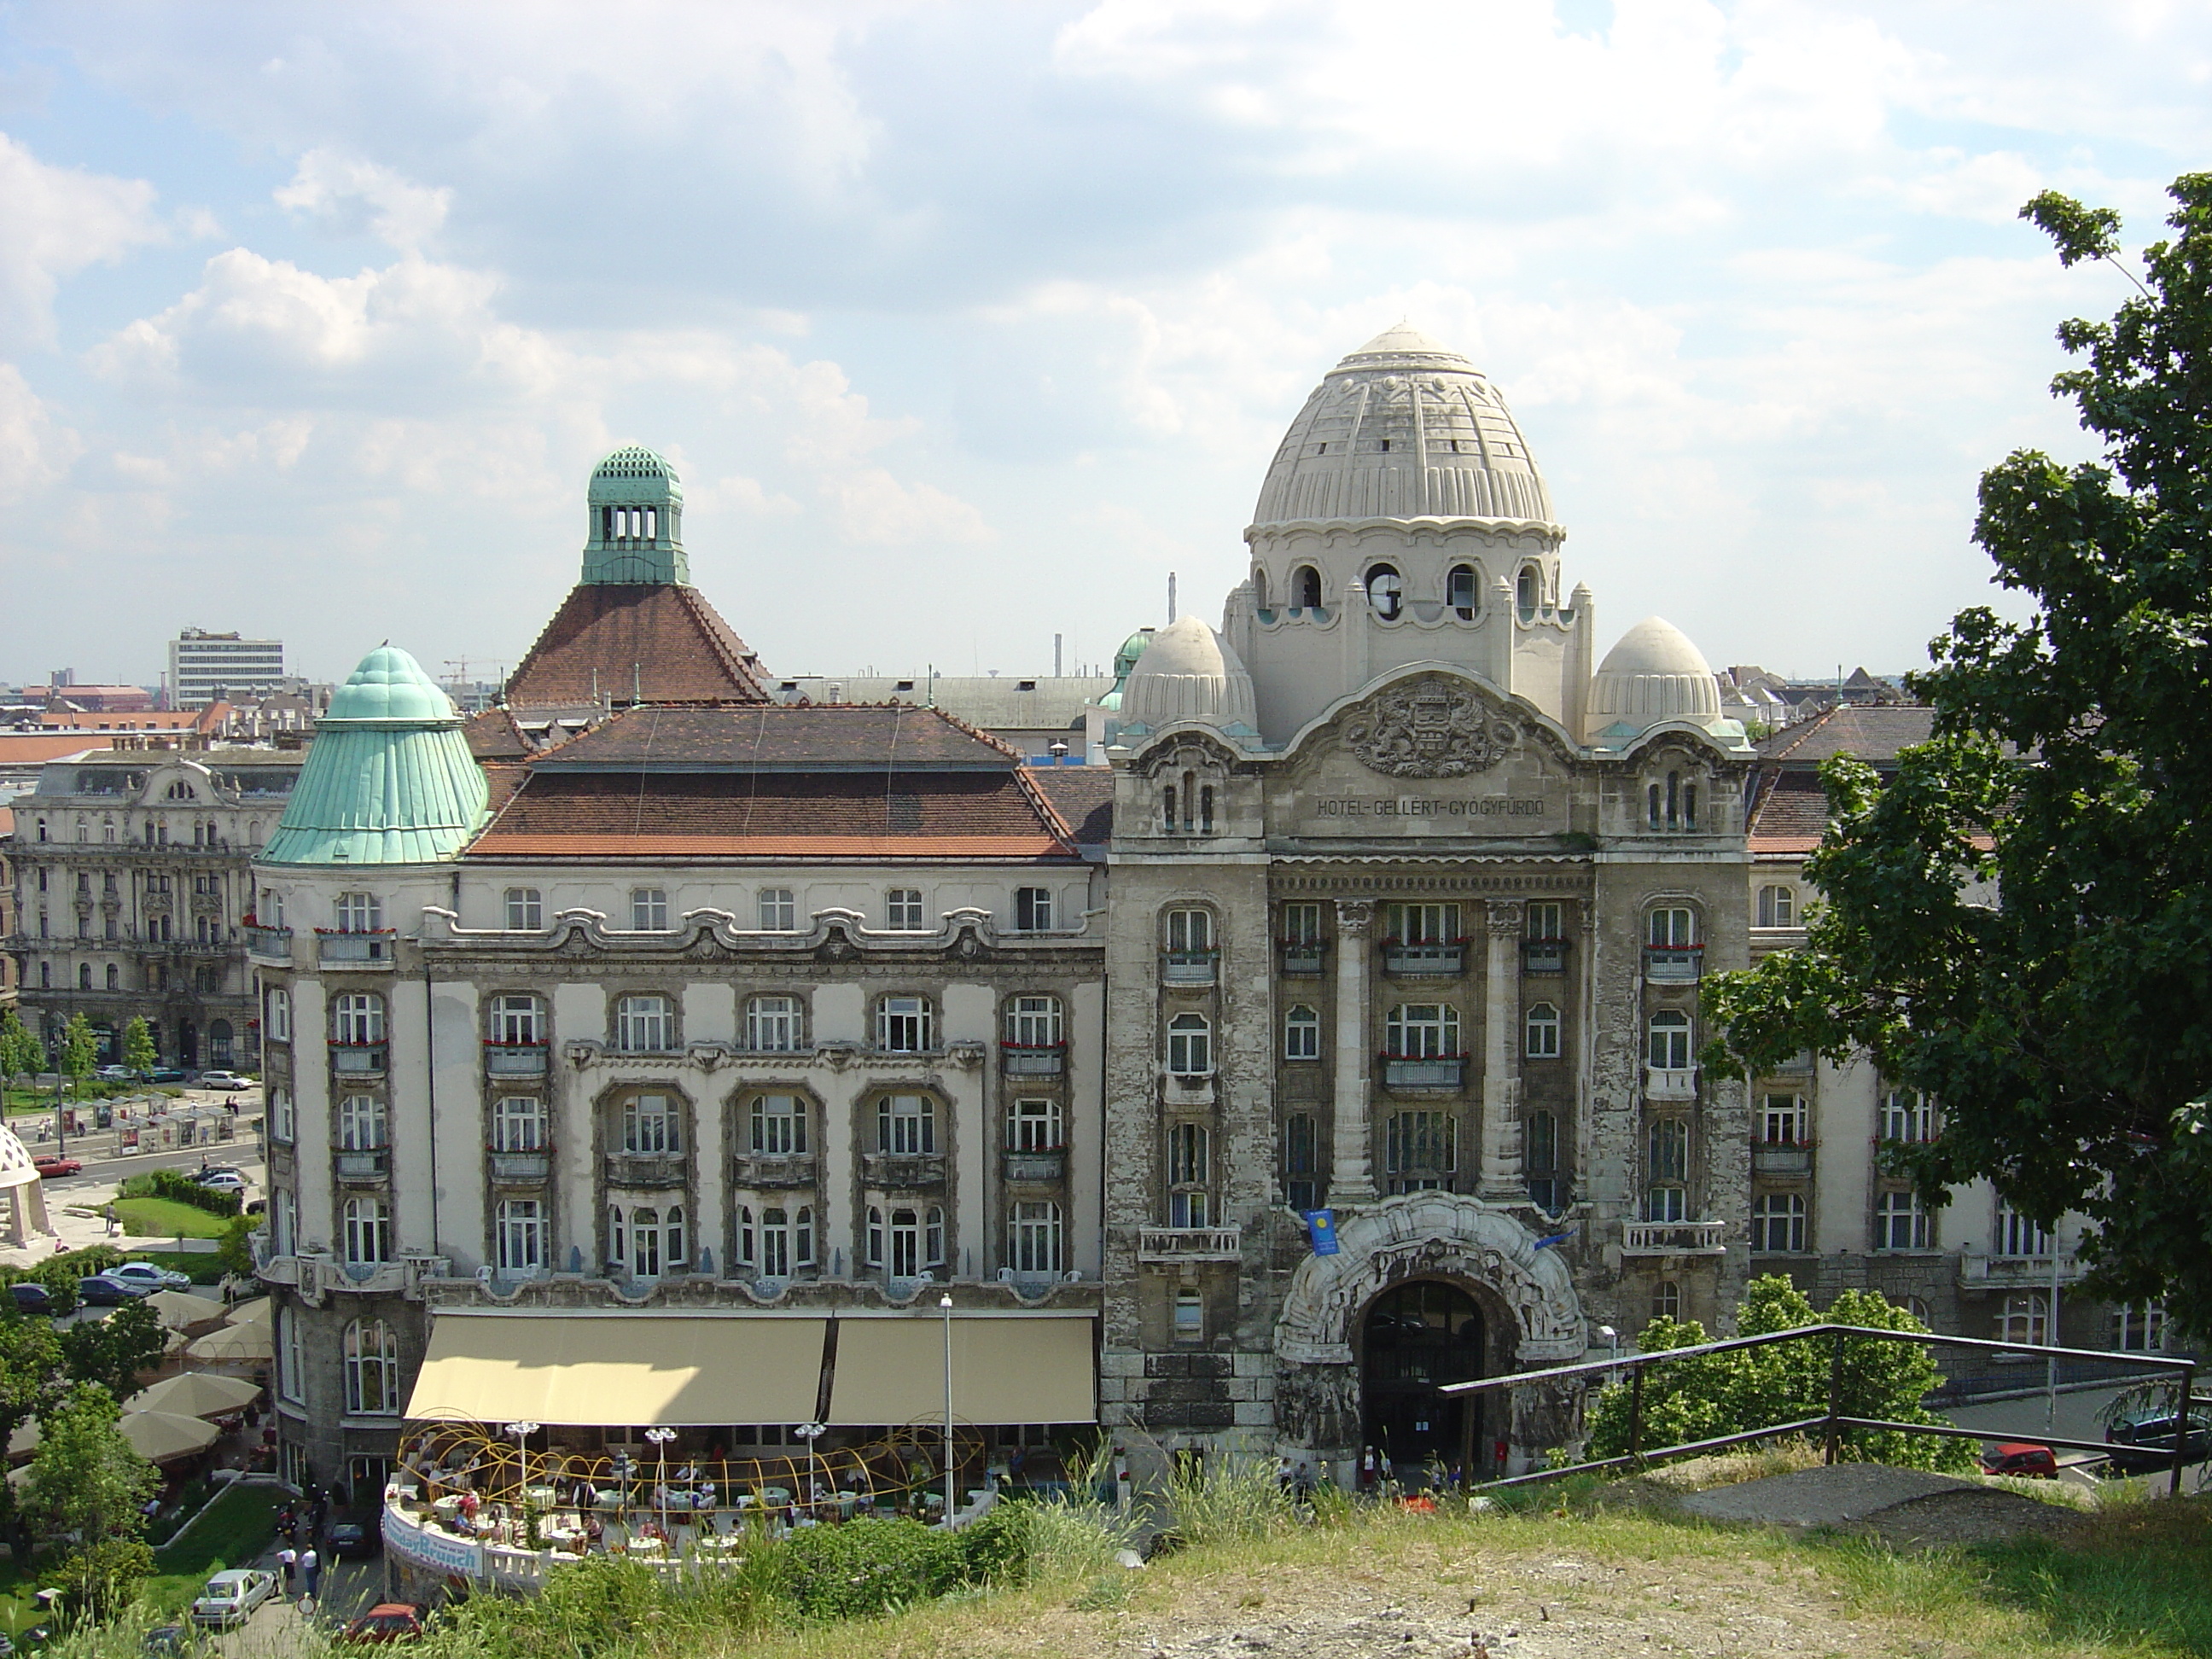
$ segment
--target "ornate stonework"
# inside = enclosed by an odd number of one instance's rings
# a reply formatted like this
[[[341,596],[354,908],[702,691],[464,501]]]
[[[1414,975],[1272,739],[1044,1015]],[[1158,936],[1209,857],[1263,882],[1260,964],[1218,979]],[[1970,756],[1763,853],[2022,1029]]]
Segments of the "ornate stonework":
[[[1470,688],[1433,677],[1389,687],[1347,716],[1341,729],[1344,745],[1370,769],[1388,777],[1445,778],[1471,775],[1492,769],[1519,744],[1522,732],[1513,722],[1498,718]]]

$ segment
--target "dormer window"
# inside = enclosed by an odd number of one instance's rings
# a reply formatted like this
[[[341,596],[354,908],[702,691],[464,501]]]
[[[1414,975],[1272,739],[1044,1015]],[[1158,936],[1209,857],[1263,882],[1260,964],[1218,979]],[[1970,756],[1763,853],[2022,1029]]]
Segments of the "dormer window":
[[[1317,569],[1310,564],[1298,567],[1291,574],[1290,604],[1292,609],[1319,609],[1322,603],[1321,578]]]
[[[1387,563],[1378,563],[1368,568],[1364,580],[1370,605],[1382,620],[1395,620],[1401,613],[1402,600],[1402,585],[1401,574],[1395,568]]]

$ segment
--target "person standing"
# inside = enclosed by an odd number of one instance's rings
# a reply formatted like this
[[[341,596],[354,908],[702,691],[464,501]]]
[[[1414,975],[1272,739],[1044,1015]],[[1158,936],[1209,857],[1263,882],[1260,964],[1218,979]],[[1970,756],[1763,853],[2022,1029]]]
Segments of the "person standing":
[[[276,1559],[282,1570],[284,1595],[289,1598],[292,1595],[295,1586],[298,1559],[297,1552],[288,1543],[277,1552]]]
[[[304,1600],[313,1603],[317,1595],[321,1564],[320,1556],[311,1540],[298,1561],[303,1583]]]

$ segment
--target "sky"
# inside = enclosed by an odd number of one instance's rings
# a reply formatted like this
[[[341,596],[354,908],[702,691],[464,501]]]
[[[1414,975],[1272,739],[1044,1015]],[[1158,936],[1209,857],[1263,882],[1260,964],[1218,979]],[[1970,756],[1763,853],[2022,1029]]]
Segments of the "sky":
[[[2157,235],[2170,179],[2212,162],[2212,7],[2139,1],[1286,0],[895,0],[313,4],[0,2],[0,680],[155,681],[166,641],[186,625],[284,638],[295,672],[335,678],[387,637],[438,673],[489,679],[517,663],[576,576],[592,465],[625,442],[661,450],[683,477],[691,577],[775,672],[1034,672],[1102,661],[1132,629],[1164,620],[1166,580],[1210,620],[1247,568],[1242,532],[1281,432],[1334,361],[1402,318],[1469,355],[1504,392],[1567,526],[1566,580],[1592,586],[1601,643],[1655,612],[1683,627],[1713,660],[1806,675],[1910,669],[1960,606],[2021,610],[1970,539],[1978,473],[2017,447],[2092,453],[2050,383],[2061,319],[2108,314],[2129,290],[2109,267],[2062,268],[2017,208],[2048,187],[2121,210],[2131,248]]]

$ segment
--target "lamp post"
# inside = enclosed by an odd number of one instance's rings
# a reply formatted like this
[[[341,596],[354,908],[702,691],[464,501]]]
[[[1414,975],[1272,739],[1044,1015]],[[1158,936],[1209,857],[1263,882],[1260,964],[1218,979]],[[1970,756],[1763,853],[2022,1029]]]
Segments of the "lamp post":
[[[646,1429],[645,1437],[656,1446],[658,1467],[654,1502],[659,1516],[659,1528],[664,1546],[668,1541],[668,1526],[666,1509],[665,1465],[665,1445],[676,1437],[674,1429],[657,1426]]]
[[[815,1468],[818,1460],[817,1439],[827,1432],[828,1425],[816,1420],[795,1425],[793,1432],[808,1443],[810,1449],[810,1485],[817,1484],[815,1474]],[[810,1490],[810,1508],[814,1501],[814,1495]]]
[[[541,1425],[534,1421],[521,1420],[505,1424],[505,1431],[514,1436],[517,1441],[520,1471],[519,1506],[525,1516],[526,1542],[532,1541],[535,1534],[534,1512],[531,1504],[526,1451],[527,1437],[538,1431]]]
[[[939,1304],[943,1320],[945,1395],[944,1443],[945,1472],[945,1527],[949,1533],[955,1511],[955,1462],[953,1442],[951,1321],[953,1301],[948,1291],[941,1295]]]

